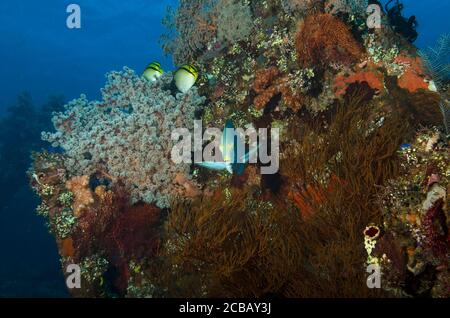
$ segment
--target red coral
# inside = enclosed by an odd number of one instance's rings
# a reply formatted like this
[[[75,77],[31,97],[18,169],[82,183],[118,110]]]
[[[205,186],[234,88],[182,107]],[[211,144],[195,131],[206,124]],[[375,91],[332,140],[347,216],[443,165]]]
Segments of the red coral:
[[[160,217],[160,210],[154,206],[146,204],[140,204],[133,206],[119,217],[112,226],[110,237],[121,257],[128,259],[126,260],[140,259],[153,256],[157,250],[159,242],[158,241],[155,229],[155,225],[158,221]]]
[[[129,194],[124,185],[119,182],[109,190],[102,186],[97,187],[94,193],[95,203],[83,212],[78,219],[78,226],[71,240],[62,242],[61,249],[63,255],[74,256],[76,262],[84,257],[97,253],[104,253],[110,264],[109,270],[110,278],[117,292],[123,295],[126,291],[129,275],[129,261],[147,259],[154,257],[159,247],[159,233],[157,227],[160,217],[161,210],[152,205],[141,203],[134,205],[130,205]]]
[[[275,96],[280,95],[286,105],[292,109],[297,110],[301,107],[303,99],[301,93],[293,91],[290,85],[289,79],[287,75],[283,74],[280,70],[275,67],[272,67],[268,69],[258,70],[256,73],[256,77],[253,88],[257,95],[254,100],[255,107],[258,109],[264,109],[267,105]]]
[[[296,46],[299,64],[303,67],[310,67],[318,65],[337,64],[349,65],[356,61],[362,56],[363,50],[354,38],[347,25],[336,17],[329,14],[319,13],[310,15],[300,24],[296,38]]]
[[[402,88],[407,89],[408,91],[412,93],[416,92],[421,89],[428,89],[429,84],[425,82],[424,79],[412,71],[408,70],[399,78],[398,85]]]
[[[403,74],[398,80],[398,84],[400,88],[407,89],[409,92],[414,93],[421,89],[429,90],[429,83],[427,83],[428,76],[426,74],[425,68],[422,61],[419,57],[414,58],[403,54],[401,54],[396,58],[395,62],[405,67],[405,70]]]
[[[298,208],[300,211],[302,216],[306,218],[310,217],[313,213],[314,207],[323,202],[325,198],[325,196],[323,192],[308,184],[302,191],[294,192],[289,193],[289,197]]]
[[[380,72],[368,70],[369,71],[360,71],[352,74],[348,76],[343,75],[339,75],[335,78],[334,83],[334,88],[336,97],[341,97],[345,95],[348,88],[350,84],[357,83],[361,83],[365,82],[373,89],[377,91],[382,91],[384,88],[384,80],[383,76]]]
[[[123,213],[129,205],[129,194],[122,185],[116,185],[113,189],[100,193],[99,186],[94,193],[95,203],[87,209],[83,210],[77,221],[78,226],[73,235],[73,242],[77,257],[82,258],[88,255],[95,254],[99,248],[102,248],[105,244],[104,242],[111,227],[111,225],[117,217]]]
[[[300,211],[302,216],[305,218],[309,218],[313,214],[314,208],[326,201],[327,195],[335,191],[339,188],[345,187],[345,182],[335,175],[333,174],[328,182],[328,186],[324,189],[315,186],[309,185],[303,188],[299,191],[291,191],[288,196],[291,201],[295,204]]]
[[[449,256],[450,250],[450,244],[448,238],[448,230],[446,222],[446,217],[444,209],[444,199],[439,199],[427,212],[424,218],[423,223],[423,230],[425,234],[424,246],[431,254],[435,258],[442,261],[446,262]]]
[[[154,206],[141,203],[131,207],[116,220],[112,225],[109,233],[105,241],[108,257],[116,272],[113,278],[113,286],[121,293],[125,293],[130,275],[129,270],[129,262],[133,260],[138,260],[149,259],[155,256],[158,250],[160,242],[158,232],[156,226],[160,218],[161,210]]]

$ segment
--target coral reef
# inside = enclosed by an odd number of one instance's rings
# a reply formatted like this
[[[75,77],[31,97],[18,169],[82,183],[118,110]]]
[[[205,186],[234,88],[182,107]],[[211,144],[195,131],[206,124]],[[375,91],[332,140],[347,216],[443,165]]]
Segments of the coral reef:
[[[425,90],[429,90],[430,84],[425,79],[425,69],[420,58],[413,58],[402,55],[398,55],[395,61],[396,63],[404,66],[403,74],[399,77],[398,81],[398,85],[402,88],[407,89],[409,92],[414,93],[421,89]]]
[[[212,198],[206,198],[191,205],[178,204],[173,207],[168,222],[168,240],[165,247],[171,264],[177,269],[168,284],[194,284],[190,286],[182,286],[181,290],[197,289],[196,296],[259,297],[270,294],[285,294],[294,280],[295,271],[301,260],[298,232],[300,227],[299,220],[293,210],[278,210],[271,203],[260,200],[257,193],[248,193],[234,190],[230,193],[217,191]],[[198,276],[198,280],[189,281],[185,276]],[[192,296],[190,293],[183,296]]]
[[[283,191],[296,206],[310,228],[311,234],[316,241],[327,242],[331,248],[336,242],[340,242],[340,253],[359,256],[360,263],[348,264],[343,265],[352,276],[347,277],[353,282],[353,291],[351,286],[345,286],[346,296],[365,296],[364,286],[355,283],[359,279],[358,267],[362,267],[364,250],[359,241],[352,239],[365,231],[367,224],[379,224],[382,218],[379,206],[373,203],[379,195],[379,189],[391,178],[397,176],[400,170],[400,162],[396,155],[403,138],[408,132],[408,127],[399,114],[383,115],[383,111],[367,103],[364,99],[367,95],[361,89],[357,95],[351,96],[346,104],[339,106],[326,131],[322,131],[317,122],[307,123],[300,123],[297,129],[292,131],[293,135],[303,136],[301,140],[293,138],[286,146],[281,163],[281,174],[286,179]],[[311,246],[311,250],[329,267],[333,262],[332,257],[339,257],[334,252],[326,254],[325,250]],[[330,277],[330,287],[339,282],[339,272]],[[333,224],[340,224],[339,228],[325,234],[319,232],[334,229]],[[378,125],[383,117],[383,125]],[[322,281],[316,277],[316,282]]]
[[[342,14],[353,15],[362,15],[362,13],[366,11],[369,4],[369,0],[335,0],[331,1],[327,1],[325,10],[329,13],[336,15]]]
[[[75,177],[70,180],[66,182],[66,188],[72,193],[74,198],[73,207],[74,214],[76,217],[81,216],[82,210],[86,208],[94,202],[93,194],[89,187],[89,176],[82,176],[80,177]],[[60,195],[63,196],[64,194]]]
[[[259,95],[254,100],[255,107],[258,109],[264,109],[273,98],[280,94],[282,97],[284,103],[290,108],[298,111],[302,104],[301,92],[294,93],[293,90],[289,76],[285,75],[283,76],[277,68],[271,68],[267,70],[261,70],[256,73],[253,89]]]
[[[308,67],[334,63],[337,64],[349,65],[359,59],[362,54],[362,50],[359,44],[354,38],[350,31],[349,27],[343,22],[330,14],[313,14],[306,17],[304,21],[300,24],[296,38],[296,46],[299,64],[304,67]]]
[[[124,184],[119,183],[109,187],[97,186],[95,190],[91,190],[86,176],[74,177],[68,180],[64,164],[65,157],[55,154],[35,154],[34,170],[41,170],[39,176],[31,176],[35,190],[39,192],[44,199],[39,209],[46,212],[40,214],[47,218],[50,230],[55,234],[62,258],[63,267],[72,264],[79,264],[82,272],[82,283],[86,286],[82,291],[72,290],[73,296],[98,296],[99,290],[103,289],[101,295],[113,294],[124,295],[128,287],[129,269],[129,263],[153,257],[157,252],[160,240],[160,224],[161,210],[155,206],[143,203],[133,204]],[[110,279],[110,286],[104,291],[103,283],[105,279]],[[52,194],[43,196],[42,190],[52,188]],[[73,195],[68,195],[69,191],[73,191]]]
[[[378,92],[384,91],[384,74],[376,70],[374,67],[365,65],[361,70],[360,66],[356,71],[349,74],[340,74],[335,77],[334,87],[336,96],[341,97],[345,95],[348,88],[351,84],[358,83],[367,83],[370,87]]]
[[[305,13],[308,9],[312,7],[315,1],[316,0],[281,0],[281,4],[282,8],[286,14],[291,15],[300,15]]]
[[[440,108],[443,116],[444,124],[447,134],[450,134],[450,104],[449,100],[450,98],[449,94],[450,66],[448,59],[450,55],[450,34],[444,34],[439,40],[437,45],[433,48],[431,47],[419,53],[420,54],[428,71],[430,72],[433,80],[431,83],[442,96],[442,100],[440,104]]]
[[[207,44],[214,39],[217,31],[217,26],[215,22],[216,18],[216,14],[212,10],[217,0],[181,0],[176,11],[170,8],[166,17],[163,22],[166,26],[169,32],[162,37],[162,47],[167,54],[172,54],[176,65],[182,65],[189,62],[194,62],[197,52],[206,48]]]
[[[172,55],[176,65],[180,65],[190,62],[195,62],[204,50],[221,49],[223,42],[234,43],[246,39],[254,28],[252,12],[250,7],[248,1],[238,0],[181,0],[176,12],[170,11],[164,23],[170,32],[162,37],[162,45],[165,52]]]
[[[442,134],[435,129],[427,129],[417,133],[413,143],[402,150],[402,172],[398,177],[390,181],[381,197],[384,214],[384,233],[381,239],[386,241],[385,237],[390,237],[391,244],[396,244],[396,251],[383,248],[385,244],[381,242],[377,252],[384,273],[390,276],[387,287],[394,295],[449,297],[449,281],[448,281],[450,253],[448,230],[449,223],[448,204],[448,186],[450,163],[448,152],[448,145],[442,138]],[[398,268],[396,272],[391,272],[392,267]]]
[[[251,33],[253,29],[253,17],[249,5],[237,0],[227,0],[223,1],[220,1],[216,9],[218,11],[217,22],[218,28],[217,33],[217,37],[220,42],[226,41],[230,43],[234,43],[246,39]]]
[[[375,30],[368,28],[366,12],[368,1],[340,0],[274,0],[258,1],[236,0],[181,0],[177,11],[170,11],[165,21],[170,31],[161,43],[177,64],[194,63],[200,74],[196,85],[185,94],[176,93],[171,72],[152,83],[128,70],[109,73],[102,100],[89,102],[84,96],[68,104],[63,112],[55,113],[53,120],[56,131],[43,133],[43,139],[51,143],[58,151],[35,153],[29,175],[31,185],[42,200],[36,212],[46,219],[59,247],[62,265],[80,264],[84,287],[71,293],[79,297],[448,297],[450,281],[449,258],[449,140],[445,132],[449,90],[447,68],[440,68],[434,51],[427,58],[411,44],[412,35],[392,24],[392,17],[382,13],[383,28]],[[195,119],[201,120],[204,127],[223,128],[226,122],[241,128],[277,128],[280,132],[280,170],[273,175],[259,175],[262,160],[247,165],[240,175],[207,170],[190,164],[173,164],[170,159],[172,147],[171,132],[176,128],[193,129]],[[378,266],[381,272],[382,288],[368,288],[367,266]]]
[[[64,164],[73,176],[84,176],[87,185],[89,177],[96,174],[111,181],[121,179],[128,186],[134,201],[156,202],[159,207],[167,207],[172,197],[184,193],[184,186],[177,183],[177,175],[185,174],[188,183],[189,166],[183,165],[176,165],[172,163],[170,155],[174,143],[171,139],[171,132],[176,128],[193,128],[194,113],[205,100],[197,94],[196,88],[185,94],[179,94],[174,98],[167,89],[171,79],[170,75],[155,83],[150,83],[134,74],[129,68],[121,72],[108,73],[108,84],[103,90],[103,100],[99,102],[88,102],[84,96],[68,104],[65,112],[56,114],[53,120],[57,133],[43,133],[43,139],[51,142],[53,146],[63,148],[68,157]]]

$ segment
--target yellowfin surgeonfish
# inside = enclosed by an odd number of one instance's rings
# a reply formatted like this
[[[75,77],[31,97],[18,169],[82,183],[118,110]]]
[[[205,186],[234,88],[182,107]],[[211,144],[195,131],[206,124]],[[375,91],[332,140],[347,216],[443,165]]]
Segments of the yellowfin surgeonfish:
[[[199,74],[198,70],[194,65],[190,64],[181,66],[177,71],[176,71],[174,76],[175,84],[179,91],[183,93],[187,93],[195,84],[197,81]]]
[[[160,78],[164,73],[163,69],[161,68],[161,64],[158,62],[152,62],[154,63],[149,64],[145,70],[144,71],[143,76],[148,80],[153,82]]]

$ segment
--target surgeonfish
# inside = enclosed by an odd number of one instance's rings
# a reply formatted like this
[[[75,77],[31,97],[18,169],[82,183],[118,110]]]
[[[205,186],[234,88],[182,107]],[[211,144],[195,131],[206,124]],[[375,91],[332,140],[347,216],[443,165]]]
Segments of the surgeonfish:
[[[187,93],[195,84],[197,81],[199,74],[198,70],[195,66],[191,64],[187,64],[182,66],[175,72],[174,77],[175,84],[178,90],[183,93]]]
[[[219,149],[222,155],[223,162],[206,162],[196,163],[200,166],[208,169],[220,171],[225,170],[231,174],[235,174],[240,175],[244,172],[246,165],[249,161],[251,156],[258,151],[258,147],[255,147],[245,154],[240,158],[237,158],[238,154],[238,146],[245,147],[243,142],[240,137],[230,133],[229,129],[236,129],[229,119],[226,123],[222,136],[221,143],[219,146]]]
[[[143,75],[146,79],[153,82],[160,78],[164,73],[163,69],[161,68],[161,64],[158,62],[152,62],[152,63],[148,65],[146,69],[144,70]]]

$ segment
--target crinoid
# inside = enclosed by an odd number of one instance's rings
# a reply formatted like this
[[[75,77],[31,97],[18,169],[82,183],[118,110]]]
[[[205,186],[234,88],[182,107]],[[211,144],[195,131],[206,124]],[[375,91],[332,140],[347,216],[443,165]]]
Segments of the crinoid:
[[[390,0],[386,3],[385,7],[390,23],[393,29],[398,33],[405,37],[411,43],[415,42],[418,36],[417,30],[418,23],[415,15],[408,18],[403,17],[402,13],[404,9],[404,5],[399,0],[395,0],[395,6],[390,7],[390,5],[394,0]]]

